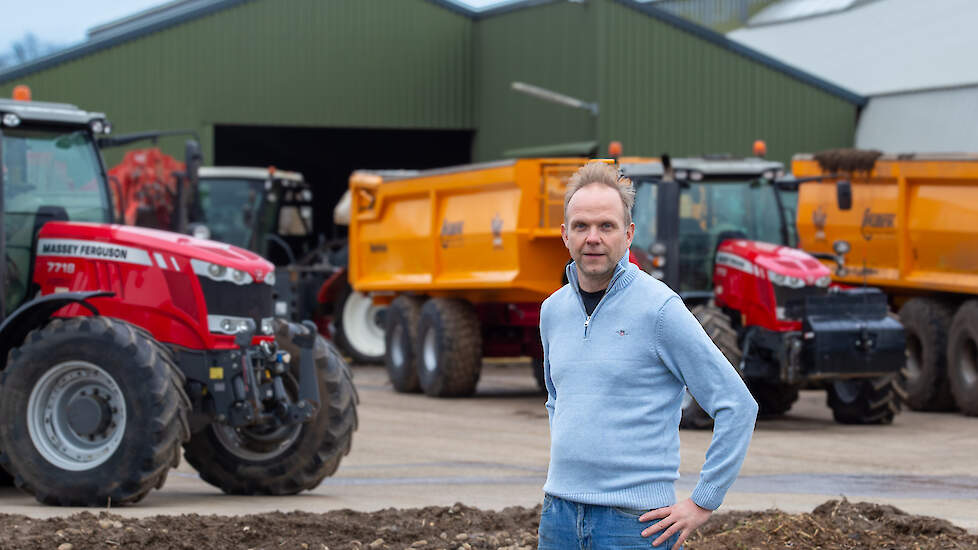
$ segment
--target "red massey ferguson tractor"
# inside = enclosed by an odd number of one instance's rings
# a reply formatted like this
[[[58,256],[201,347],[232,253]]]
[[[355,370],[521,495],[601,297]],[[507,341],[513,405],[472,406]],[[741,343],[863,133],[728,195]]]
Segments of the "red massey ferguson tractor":
[[[621,171],[637,185],[634,213],[636,232],[631,249],[644,270],[676,290],[732,365],[737,368],[759,404],[761,415],[779,415],[789,410],[803,387],[824,387],[836,422],[854,424],[882,424],[891,422],[900,405],[897,375],[904,364],[904,331],[899,322],[889,316],[885,295],[875,289],[842,289],[831,286],[830,270],[808,253],[792,248],[797,240],[794,226],[797,183],[782,179],[782,164],[759,159],[691,158],[667,160],[623,165]],[[689,428],[708,428],[713,421],[687,393],[680,425]],[[837,253],[845,254],[845,243],[839,242]]]
[[[356,424],[356,395],[344,360],[310,326],[273,320],[274,266],[255,254],[233,246],[163,231],[114,225],[109,191],[97,142],[109,132],[104,116],[64,104],[0,100],[0,185],[3,201],[0,316],[0,463],[16,485],[44,503],[59,505],[115,505],[135,502],[164,483],[168,470],[179,463],[180,448],[205,481],[233,494],[290,494],[314,487],[334,471],[349,449]]]

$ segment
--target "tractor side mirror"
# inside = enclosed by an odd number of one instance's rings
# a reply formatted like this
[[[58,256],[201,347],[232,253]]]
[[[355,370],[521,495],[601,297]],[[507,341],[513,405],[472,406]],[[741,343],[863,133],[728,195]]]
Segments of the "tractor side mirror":
[[[838,180],[836,184],[838,210],[850,210],[852,207],[852,193],[851,182],[848,180]]]
[[[185,155],[186,175],[187,181],[191,188],[195,188],[198,181],[199,168],[202,163],[202,155],[199,143],[195,140],[187,140],[185,143]]]

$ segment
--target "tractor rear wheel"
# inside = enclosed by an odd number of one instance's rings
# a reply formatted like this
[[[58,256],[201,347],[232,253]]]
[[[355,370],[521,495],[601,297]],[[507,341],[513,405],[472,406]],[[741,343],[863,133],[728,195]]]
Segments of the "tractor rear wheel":
[[[827,404],[832,409],[834,419],[840,424],[889,424],[900,410],[897,386],[899,378],[894,374],[870,379],[845,379],[832,381],[827,384]]]
[[[320,406],[315,417],[310,422],[274,428],[251,427],[235,428],[222,424],[212,424],[194,435],[185,446],[185,458],[199,473],[202,479],[229,494],[248,495],[288,495],[315,488],[323,479],[336,471],[343,456],[349,453],[357,423],[356,407],[358,399],[349,368],[334,346],[317,334],[313,350],[319,388]],[[286,376],[285,386],[292,399],[297,398],[301,349],[292,342],[291,331],[306,331],[304,326],[279,320],[275,336],[279,346],[291,355],[290,374]]]
[[[971,416],[978,416],[978,300],[970,300],[962,305],[955,315],[951,327],[948,348],[948,375],[953,396],[958,407],[964,414]]]
[[[904,304],[899,313],[899,319],[906,331],[906,363],[901,372],[902,384],[908,406],[915,410],[953,410],[954,402],[950,390],[947,374],[947,337],[953,312],[949,305],[931,298],[913,298]]]
[[[385,365],[390,380],[395,390],[402,393],[419,392],[421,388],[418,378],[418,364],[420,355],[418,334],[423,299],[419,297],[403,295],[394,299],[387,311],[385,338]]]
[[[341,296],[335,320],[336,340],[342,349],[348,353],[355,364],[378,364],[384,362],[385,352],[385,319],[387,307],[374,304],[370,296],[347,287]]]
[[[429,396],[442,397],[468,396],[474,393],[480,376],[482,352],[482,346],[480,326],[475,310],[469,302],[463,300],[442,298],[432,298],[422,307],[419,334],[421,355],[418,375],[422,390]]]
[[[54,319],[45,326],[28,334],[23,345],[12,350],[0,392],[0,418],[9,419],[0,425],[0,447],[5,468],[15,473],[14,483],[44,504],[74,506],[122,505],[140,501],[153,487],[162,487],[170,467],[178,461],[180,443],[189,437],[187,400],[170,356],[141,330],[125,322],[104,317],[79,317],[68,319]]]
[[[737,342],[737,333],[733,328],[727,315],[722,310],[711,304],[693,307],[691,311],[708,335],[736,370],[741,362],[742,353]],[[712,417],[698,405],[688,390],[683,400],[681,423],[679,427],[689,429],[711,429],[714,422]]]
[[[799,387],[777,382],[755,381],[749,381],[747,385],[759,406],[759,416],[776,416],[785,414],[799,398]]]

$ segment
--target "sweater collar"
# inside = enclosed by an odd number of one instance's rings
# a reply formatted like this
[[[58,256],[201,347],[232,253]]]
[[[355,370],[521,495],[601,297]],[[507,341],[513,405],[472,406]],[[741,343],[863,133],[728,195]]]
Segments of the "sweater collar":
[[[617,263],[608,288],[606,290],[606,294],[611,294],[625,287],[637,276],[638,268],[633,264],[629,262],[629,255],[626,250],[626,253]],[[571,261],[565,268],[568,281],[573,285],[574,291],[579,293],[580,289],[576,262]]]

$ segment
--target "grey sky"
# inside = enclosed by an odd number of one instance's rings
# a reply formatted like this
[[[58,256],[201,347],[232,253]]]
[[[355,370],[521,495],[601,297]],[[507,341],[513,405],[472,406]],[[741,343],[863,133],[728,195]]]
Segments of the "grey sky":
[[[19,40],[28,32],[32,32],[43,42],[67,45],[78,43],[85,39],[87,29],[168,2],[164,0],[0,0],[2,16],[0,20],[0,52],[9,49],[12,42]],[[463,0],[472,7],[482,7],[495,4],[506,3],[512,0]]]

